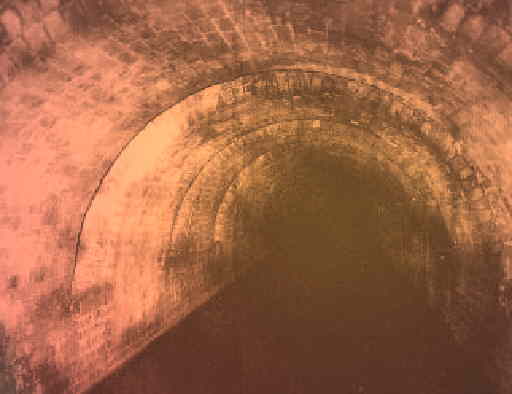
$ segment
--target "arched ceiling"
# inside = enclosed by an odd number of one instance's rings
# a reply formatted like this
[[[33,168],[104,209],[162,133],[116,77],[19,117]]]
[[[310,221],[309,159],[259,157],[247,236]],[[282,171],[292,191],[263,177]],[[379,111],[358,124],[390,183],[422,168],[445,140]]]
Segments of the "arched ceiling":
[[[506,256],[511,227],[512,157],[509,137],[512,57],[512,13],[506,1],[377,0],[353,1],[224,0],[210,1],[35,1],[7,1],[0,5],[0,161],[0,277],[6,278],[0,287],[1,319],[0,344],[4,342],[5,381],[16,381],[17,390],[71,387],[83,390],[209,296],[218,287],[199,284],[198,299],[182,302],[173,282],[182,280],[168,269],[177,251],[192,237],[196,249],[207,250],[213,241],[231,243],[236,190],[248,187],[243,174],[260,175],[267,185],[273,174],[261,164],[298,146],[310,146],[334,156],[351,157],[359,165],[372,163],[391,175],[411,199],[436,209],[453,238],[463,250],[476,250],[485,244],[499,252],[507,280]],[[101,314],[108,323],[91,329],[87,305],[105,305]],[[121,351],[105,358],[100,354],[111,337]],[[266,193],[260,187],[258,192],[241,194],[264,202]],[[174,294],[176,305],[169,309],[167,298]],[[159,315],[166,316],[153,325],[146,322]],[[96,363],[88,376],[80,371]],[[88,352],[78,359],[76,349]]]

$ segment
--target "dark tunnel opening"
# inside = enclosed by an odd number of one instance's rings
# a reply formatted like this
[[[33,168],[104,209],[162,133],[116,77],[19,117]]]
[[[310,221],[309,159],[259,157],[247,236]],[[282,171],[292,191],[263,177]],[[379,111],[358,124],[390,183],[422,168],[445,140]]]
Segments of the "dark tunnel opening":
[[[483,364],[485,360],[458,343],[442,312],[442,301],[451,294],[458,268],[457,257],[450,253],[453,243],[441,218],[418,202],[410,200],[397,181],[379,171],[378,165],[363,165],[330,157],[311,148],[286,154],[272,168],[263,215],[251,215],[251,206],[241,198],[237,224],[238,243],[246,246],[237,250],[236,259],[242,266],[262,244],[269,251],[263,261],[257,261],[240,278],[113,374],[90,390],[89,394],[112,393],[295,393],[317,393],[321,392],[383,394],[472,394],[493,393],[496,389]],[[415,256],[410,246],[419,242],[423,256],[437,256],[443,261],[443,265],[430,267],[426,258]]]

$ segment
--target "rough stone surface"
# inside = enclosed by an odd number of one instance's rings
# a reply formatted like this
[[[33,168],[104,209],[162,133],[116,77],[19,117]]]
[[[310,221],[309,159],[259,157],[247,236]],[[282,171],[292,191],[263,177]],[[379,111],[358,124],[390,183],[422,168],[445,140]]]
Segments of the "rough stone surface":
[[[225,252],[233,245],[235,194],[230,183],[242,174],[245,165],[273,149],[295,143],[316,144],[326,150],[331,137],[320,139],[311,129],[329,136],[334,130],[347,133],[347,141],[332,136],[333,152],[345,143],[360,160],[373,158],[398,179],[410,195],[437,206],[451,233],[482,271],[477,251],[491,243],[499,245],[512,239],[511,204],[512,183],[510,9],[501,1],[299,1],[127,1],[49,1],[29,2],[10,0],[0,6],[0,282],[0,387],[10,392],[14,384],[18,393],[83,391],[237,277],[228,253],[221,259],[211,259],[213,241],[219,241]],[[469,270],[461,283],[471,288],[463,305],[478,312],[490,304],[492,285],[483,286]],[[512,348],[506,344],[498,362],[503,372],[502,394],[511,392]],[[464,324],[460,309],[448,309],[461,339],[472,323]],[[278,127],[292,124],[300,141]],[[509,287],[510,270],[506,271],[500,289]],[[502,294],[502,307],[509,308],[510,301]]]

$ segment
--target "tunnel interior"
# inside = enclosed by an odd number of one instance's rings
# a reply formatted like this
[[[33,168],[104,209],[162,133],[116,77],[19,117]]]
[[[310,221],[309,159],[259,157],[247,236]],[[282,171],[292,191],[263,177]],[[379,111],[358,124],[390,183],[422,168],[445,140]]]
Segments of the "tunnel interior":
[[[99,383],[92,391],[193,393],[198,392],[393,392],[510,394],[512,385],[512,155],[511,128],[512,10],[507,0],[146,0],[6,0],[0,3],[0,169],[0,304],[0,393],[82,393]]]
[[[234,264],[247,267],[237,280],[171,330],[156,340],[119,370],[92,388],[88,393],[251,393],[272,392],[295,393],[337,392],[352,393],[492,393],[494,385],[491,358],[492,344],[481,353],[483,336],[460,344],[446,316],[447,302],[453,297],[460,268],[460,256],[452,252],[454,242],[439,212],[411,199],[398,181],[375,163],[358,163],[349,158],[330,155],[314,146],[288,145],[287,149],[269,155],[263,160],[264,180],[250,182],[235,202]],[[423,256],[439,256],[439,264],[418,256],[410,247],[419,243]],[[249,197],[257,187],[265,197],[256,201]]]

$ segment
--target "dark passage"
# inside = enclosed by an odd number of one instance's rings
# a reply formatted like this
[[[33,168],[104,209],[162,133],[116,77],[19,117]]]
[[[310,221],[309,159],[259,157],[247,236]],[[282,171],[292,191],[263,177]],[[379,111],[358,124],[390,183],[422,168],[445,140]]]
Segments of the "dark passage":
[[[432,244],[439,248],[449,241],[441,225],[433,219],[420,223],[414,213],[402,209],[393,215],[381,216],[382,208],[404,199],[397,187],[368,169],[346,169],[311,152],[287,161],[289,168],[273,179],[274,188],[260,223],[240,224],[241,241],[250,242],[251,232],[259,231],[259,238],[263,233],[272,256],[253,267],[235,283],[151,345],[123,368],[91,390],[91,394],[109,393],[238,394],[284,393],[411,394],[492,394],[494,390],[483,375],[479,363],[455,345],[439,313],[429,307],[425,290],[413,282],[389,249],[389,240],[396,236],[395,248],[399,248],[405,234],[420,225],[429,230]]]

